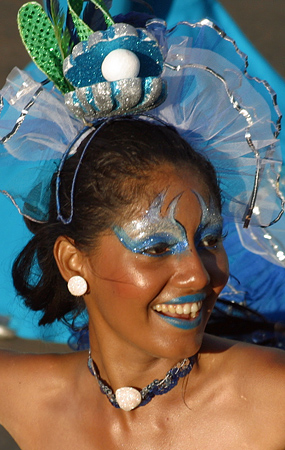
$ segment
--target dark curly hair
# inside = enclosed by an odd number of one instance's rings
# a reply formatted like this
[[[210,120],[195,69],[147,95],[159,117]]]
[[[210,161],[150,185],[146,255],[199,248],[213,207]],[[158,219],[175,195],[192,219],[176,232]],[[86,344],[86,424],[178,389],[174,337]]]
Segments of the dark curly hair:
[[[26,219],[26,224],[34,236],[15,260],[13,267],[13,275],[14,285],[19,295],[24,298],[26,306],[35,311],[42,311],[42,317],[39,322],[40,325],[50,324],[56,320],[65,320],[74,318],[85,309],[83,298],[73,297],[69,292],[56,264],[53,254],[53,250],[56,239],[61,235],[66,236],[73,240],[76,247],[87,253],[96,246],[98,236],[124,217],[142,196],[153,195],[147,188],[147,182],[154,170],[158,170],[161,165],[167,163],[179,168],[188,168],[195,171],[208,187],[219,208],[221,209],[220,191],[214,169],[210,162],[190,147],[172,127],[157,124],[145,119],[120,118],[109,121],[92,139],[80,166],[76,180],[74,195],[74,215],[70,224],[65,225],[57,219],[57,212],[55,196],[55,175],[53,180],[48,222],[44,224],[34,223]],[[73,176],[81,154],[86,144],[86,139],[74,155],[65,161],[61,175],[60,194],[61,211],[66,218],[70,214],[70,193]]]

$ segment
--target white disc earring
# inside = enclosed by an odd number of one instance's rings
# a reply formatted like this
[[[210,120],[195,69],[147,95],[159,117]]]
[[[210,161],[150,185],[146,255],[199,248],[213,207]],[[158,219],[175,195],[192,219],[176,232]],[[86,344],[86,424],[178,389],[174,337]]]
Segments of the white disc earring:
[[[88,288],[86,280],[82,277],[80,276],[74,276],[70,278],[67,285],[69,292],[74,296],[81,296],[85,294],[86,293]]]

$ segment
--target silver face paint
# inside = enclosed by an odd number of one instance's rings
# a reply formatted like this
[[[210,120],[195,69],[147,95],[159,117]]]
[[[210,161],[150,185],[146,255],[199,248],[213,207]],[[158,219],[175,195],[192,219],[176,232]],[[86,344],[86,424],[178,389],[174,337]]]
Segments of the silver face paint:
[[[174,198],[170,204],[166,215],[162,217],[161,211],[166,195],[166,190],[157,196],[142,219],[132,221],[123,228],[115,226],[113,230],[124,246],[133,252],[157,257],[160,256],[165,256],[169,254],[178,254],[184,251],[188,248],[188,241],[184,227],[175,219],[175,213],[177,204],[181,196],[181,194]]]
[[[210,198],[209,208],[206,204],[203,198],[200,194],[195,191],[193,191],[197,198],[201,206],[202,213],[201,222],[195,234],[195,238],[194,239],[196,248],[199,248],[200,243],[208,239],[219,240],[222,236],[223,221],[219,211],[215,205],[212,198]]]
[[[177,254],[181,253],[188,249],[189,245],[185,229],[175,218],[176,207],[182,194],[175,197],[171,202],[165,216],[161,216],[161,211],[166,195],[166,190],[157,196],[142,219],[132,221],[122,228],[118,226],[114,226],[113,230],[120,241],[125,247],[134,253],[155,257]],[[197,249],[201,246],[205,246],[202,242],[210,241],[217,242],[222,237],[222,218],[212,199],[208,208],[202,196],[195,191],[192,191],[196,196],[200,204],[202,213],[201,222],[195,234],[194,241]],[[211,245],[206,246],[211,247]]]

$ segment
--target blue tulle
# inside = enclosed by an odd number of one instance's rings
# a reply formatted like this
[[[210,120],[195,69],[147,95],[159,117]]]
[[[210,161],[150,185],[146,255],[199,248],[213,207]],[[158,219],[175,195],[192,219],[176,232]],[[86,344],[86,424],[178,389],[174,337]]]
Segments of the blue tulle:
[[[270,319],[277,321],[285,321],[285,298],[284,267],[278,266],[257,255],[246,250],[241,244],[234,225],[231,223],[225,244],[230,256],[230,271],[234,276],[231,280],[238,301],[245,302],[251,307],[266,315]],[[15,296],[15,292],[12,285],[11,270],[12,262],[29,238],[29,233],[25,228],[22,218],[12,204],[4,196],[0,196],[0,208],[1,214],[0,229],[2,240],[0,255],[0,265],[2,269],[0,275],[0,315],[7,315],[11,316],[10,326],[16,331],[19,336],[27,338],[42,338],[62,342],[66,342],[70,334],[64,326],[57,323],[43,330],[37,327],[38,315],[27,310]],[[222,6],[215,0],[179,0],[159,2],[148,0],[151,5],[155,5],[155,15],[166,19],[169,27],[181,20],[198,21],[206,16],[218,24],[230,36],[235,39],[238,45],[249,57],[250,64],[249,71],[253,67],[254,75],[262,79],[266,79],[277,93],[280,110],[285,112],[285,82],[269,65],[246,38]],[[115,5],[111,11],[112,15],[127,12],[137,4],[127,0],[116,0]],[[285,230],[285,218],[272,228],[274,235],[284,242]],[[42,81],[39,71],[30,65],[29,69],[37,80]],[[224,297],[232,298],[233,291],[227,287],[224,293]],[[281,142],[284,153],[285,143],[285,133],[281,133]]]

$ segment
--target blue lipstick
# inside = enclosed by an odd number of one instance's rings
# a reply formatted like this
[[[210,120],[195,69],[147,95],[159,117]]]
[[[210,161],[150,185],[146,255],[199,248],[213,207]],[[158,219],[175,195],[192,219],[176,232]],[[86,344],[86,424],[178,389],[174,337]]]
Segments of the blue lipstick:
[[[193,319],[188,320],[177,317],[167,316],[169,315],[160,314],[161,319],[162,319],[169,324],[176,327],[184,330],[188,330],[196,328],[201,322],[202,315],[200,310],[197,316]],[[188,303],[196,303],[202,301],[206,298],[206,294],[202,293],[197,294],[184,296],[175,298],[163,304],[170,305],[178,305]]]
[[[169,316],[161,315],[160,316],[163,320],[171,325],[184,330],[188,330],[196,328],[201,322],[201,315],[199,312],[199,315],[194,319],[190,321],[190,320],[181,319],[174,317]]]
[[[171,304],[175,305],[187,303],[193,303],[197,302],[202,301],[205,299],[206,295],[205,293],[196,293],[198,294],[188,295],[184,296],[175,298],[167,302],[163,302],[166,304]]]

